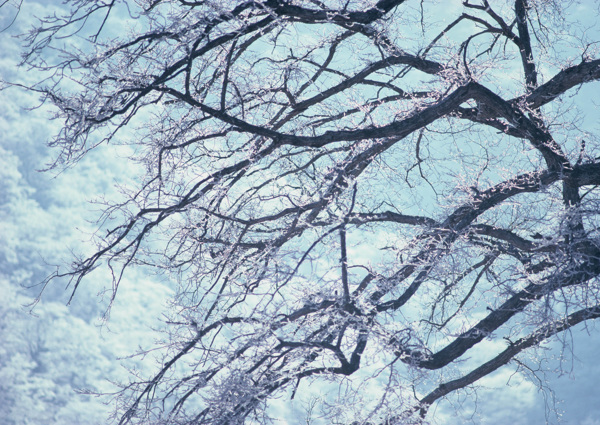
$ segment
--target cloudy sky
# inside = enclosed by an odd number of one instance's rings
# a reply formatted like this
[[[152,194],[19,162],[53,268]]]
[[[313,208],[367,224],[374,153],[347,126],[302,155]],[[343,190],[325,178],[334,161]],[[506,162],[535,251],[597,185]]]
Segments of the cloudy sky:
[[[159,327],[161,314],[170,294],[169,283],[140,271],[127,275],[107,321],[104,316],[110,291],[108,279],[101,275],[92,276],[78,292],[72,303],[67,307],[70,290],[66,281],[53,281],[45,290],[39,303],[31,307],[41,288],[37,285],[61,263],[68,262],[72,251],[85,250],[94,229],[93,220],[100,209],[93,201],[115,193],[114,184],[126,184],[136,173],[117,146],[106,146],[91,153],[75,167],[61,173],[41,172],[54,154],[44,143],[61,125],[51,119],[51,111],[38,107],[37,95],[15,88],[0,90],[0,424],[105,424],[113,408],[110,397],[96,397],[91,393],[116,391],[111,381],[127,379],[127,367],[145,368],[151,366],[152,358],[127,358],[140,347],[150,347],[155,335],[153,329]],[[441,423],[456,424],[455,409],[474,423],[494,425],[557,422],[558,418],[549,411],[555,408],[562,412],[562,423],[573,425],[600,425],[600,361],[600,324],[581,327],[564,336],[564,351],[559,342],[547,345],[557,360],[545,365],[549,370],[543,391],[520,375],[512,375],[502,370],[488,378],[477,395],[477,410],[472,414],[472,399],[443,401],[437,408]],[[15,1],[5,3],[0,14],[0,75],[5,81],[36,82],[36,74],[18,66],[21,50],[20,41],[13,36],[26,32],[34,21],[32,17],[53,14],[59,6],[48,1],[25,1],[15,21]],[[595,15],[586,15],[585,2],[581,11],[581,19],[596,19]],[[600,94],[598,83],[587,88]]]

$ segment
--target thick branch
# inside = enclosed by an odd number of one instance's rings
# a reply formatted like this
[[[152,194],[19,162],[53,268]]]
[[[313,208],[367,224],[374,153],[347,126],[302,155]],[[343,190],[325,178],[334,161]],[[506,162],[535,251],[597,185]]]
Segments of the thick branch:
[[[534,61],[527,21],[527,0],[515,0],[515,8],[519,38],[518,42],[528,91],[536,87],[537,87],[537,73]]]
[[[512,102],[516,104],[522,102],[526,103],[529,108],[534,109],[538,108],[552,101],[572,88],[584,83],[594,81],[600,79],[600,59],[586,61],[574,66],[563,69],[547,82],[538,87],[531,93],[513,100]]]
[[[564,319],[545,325],[530,335],[510,344],[504,351],[491,360],[485,363],[468,374],[460,378],[442,384],[428,395],[421,399],[421,404],[424,409],[440,398],[458,389],[463,388],[475,382],[481,378],[488,375],[502,366],[506,364],[518,354],[524,350],[540,343],[548,338],[587,320],[600,318],[600,305],[595,306],[583,309],[569,315]]]
[[[559,274],[548,278],[544,284],[533,283],[510,298],[469,330],[463,333],[443,349],[428,357],[415,360],[413,353],[403,348],[397,353],[411,363],[426,369],[439,369],[454,361],[505,323],[516,314],[522,311],[530,304],[547,294],[560,289],[586,282],[600,274],[600,251],[595,258],[576,268],[566,270]]]

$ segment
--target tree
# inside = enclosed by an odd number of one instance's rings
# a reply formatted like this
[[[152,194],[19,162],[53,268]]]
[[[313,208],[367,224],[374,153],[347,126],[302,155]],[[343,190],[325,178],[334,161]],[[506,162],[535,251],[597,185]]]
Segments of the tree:
[[[29,89],[38,91],[65,125],[50,143],[58,152],[53,168],[72,166],[90,150],[108,142],[132,145],[131,160],[144,166],[144,176],[119,199],[108,202],[99,222],[95,251],[48,278],[71,278],[73,294],[91,271],[102,265],[111,273],[115,297],[122,276],[130,266],[153,267],[178,283],[162,348],[165,358],[154,376],[142,376],[122,387],[118,423],[229,424],[267,421],[271,399],[299,397],[317,383],[338,383],[341,393],[314,400],[329,421],[392,424],[426,422],[430,405],[503,367],[527,367],[520,357],[528,350],[578,324],[599,317],[600,233],[598,138],[584,126],[579,93],[600,79],[597,32],[573,25],[565,2],[522,0],[489,3],[485,0],[443,3],[445,22],[435,2],[400,0],[257,0],[224,2],[208,0],[72,1],[70,15],[46,17],[29,35],[24,64],[47,73],[47,78]],[[483,346],[488,360],[477,364],[467,358]],[[366,384],[375,383],[376,393],[364,394]]]

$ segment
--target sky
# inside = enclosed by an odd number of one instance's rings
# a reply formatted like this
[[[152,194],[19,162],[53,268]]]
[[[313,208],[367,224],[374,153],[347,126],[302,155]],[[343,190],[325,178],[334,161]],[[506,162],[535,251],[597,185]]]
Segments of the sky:
[[[7,88],[0,94],[0,425],[105,424],[113,411],[110,396],[96,397],[93,393],[117,391],[112,381],[126,380],[129,366],[142,371],[153,363],[151,354],[143,360],[127,357],[139,348],[151,345],[161,324],[161,315],[172,292],[168,282],[140,270],[127,275],[108,318],[106,314],[110,290],[106,276],[93,275],[78,292],[72,303],[67,305],[71,289],[66,281],[53,281],[36,301],[41,289],[39,283],[61,263],[68,262],[72,251],[86,248],[94,229],[93,220],[100,208],[92,201],[116,194],[114,184],[123,184],[135,177],[135,169],[128,162],[121,147],[106,146],[89,154],[75,167],[61,172],[42,172],[54,154],[44,143],[61,125],[51,119],[51,111],[40,106],[36,95],[16,88]],[[471,415],[473,398],[441,402],[436,408],[440,423],[450,424],[465,420],[486,425],[545,423],[558,423],[558,418],[549,412],[553,403],[562,414],[561,423],[572,425],[600,425],[600,387],[596,384],[600,374],[600,324],[578,327],[565,337],[565,359],[561,361],[561,344],[557,342],[547,345],[558,358],[547,367],[558,371],[549,374],[544,385],[554,390],[555,400],[547,392],[541,392],[521,375],[500,370],[485,381],[477,396],[478,410]],[[34,17],[54,13],[59,3],[31,0],[24,3],[16,20],[11,24],[16,8],[9,2],[0,12],[0,76],[7,81],[36,81],[36,74],[19,67],[20,41],[13,36],[27,31]],[[455,409],[462,413],[460,419],[453,416]],[[287,423],[294,424],[293,418],[285,418]]]

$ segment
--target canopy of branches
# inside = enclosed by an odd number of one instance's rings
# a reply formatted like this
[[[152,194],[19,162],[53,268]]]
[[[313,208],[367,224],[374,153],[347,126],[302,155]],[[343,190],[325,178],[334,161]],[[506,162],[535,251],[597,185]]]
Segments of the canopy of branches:
[[[29,35],[24,62],[47,73],[48,78],[31,88],[56,107],[56,117],[65,122],[61,132],[49,143],[57,149],[55,168],[73,165],[89,150],[107,142],[133,145],[132,161],[144,165],[145,176],[120,199],[105,206],[95,252],[50,278],[69,276],[75,289],[93,269],[104,264],[112,274],[116,297],[121,274],[134,265],[155,267],[178,285],[163,346],[164,361],[154,374],[125,384],[119,396],[121,424],[235,424],[267,421],[271,400],[304,397],[326,423],[416,424],[430,419],[429,409],[437,400],[468,387],[501,367],[520,367],[524,351],[577,324],[599,317],[600,225],[600,141],[586,126],[579,98],[600,80],[599,33],[571,23],[567,2],[547,0],[437,2],[426,0],[120,0],[71,0],[72,14],[46,18]],[[482,364],[466,360],[479,347],[488,347]],[[321,395],[315,388],[337,388]]]

